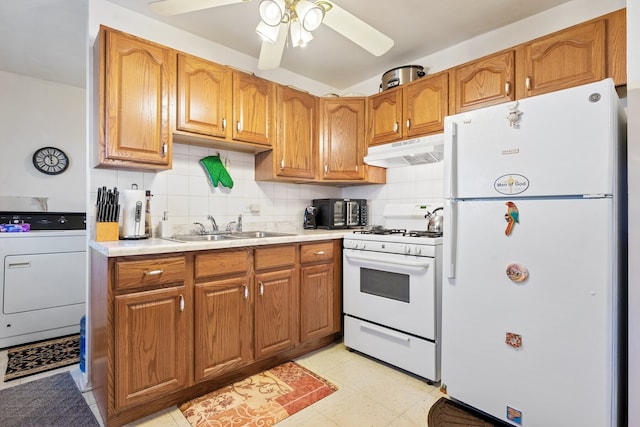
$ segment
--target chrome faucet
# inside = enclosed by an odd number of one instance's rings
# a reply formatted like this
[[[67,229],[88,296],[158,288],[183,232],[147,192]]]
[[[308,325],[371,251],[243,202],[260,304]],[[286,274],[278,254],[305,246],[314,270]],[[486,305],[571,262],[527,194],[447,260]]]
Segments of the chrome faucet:
[[[208,215],[208,217],[207,217],[211,222],[212,227],[212,231],[214,232],[218,231],[218,227],[214,218],[212,215]]]
[[[198,222],[196,222],[192,223],[199,226],[198,234],[202,235],[206,233],[206,231],[205,227],[202,223]]]
[[[241,212],[238,216],[236,223],[236,231],[238,232],[242,232],[242,214]]]

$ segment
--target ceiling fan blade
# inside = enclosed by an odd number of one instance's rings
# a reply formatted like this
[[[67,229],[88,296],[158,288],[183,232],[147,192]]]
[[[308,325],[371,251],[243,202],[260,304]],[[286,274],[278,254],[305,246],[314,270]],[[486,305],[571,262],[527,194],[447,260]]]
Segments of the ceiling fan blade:
[[[165,16],[170,16],[205,9],[248,1],[249,0],[161,0],[152,2],[147,5],[151,10],[160,15]]]
[[[326,12],[323,23],[352,41],[371,53],[376,56],[380,56],[388,51],[394,45],[394,41],[390,38],[332,2],[330,2],[332,6],[330,10]]]
[[[275,44],[265,40],[262,43],[258,64],[258,68],[262,70],[273,69],[279,67],[287,38],[288,30],[288,25],[282,24],[279,27],[278,35]]]

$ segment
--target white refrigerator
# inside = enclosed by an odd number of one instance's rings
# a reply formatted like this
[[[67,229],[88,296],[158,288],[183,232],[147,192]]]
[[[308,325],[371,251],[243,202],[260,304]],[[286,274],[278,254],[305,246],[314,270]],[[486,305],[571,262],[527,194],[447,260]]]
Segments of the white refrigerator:
[[[445,122],[445,208],[442,343],[442,382],[450,397],[512,425],[532,427],[578,426],[583,427],[617,426],[625,405],[626,263],[626,206],[625,165],[626,116],[611,79],[595,83],[446,117]]]

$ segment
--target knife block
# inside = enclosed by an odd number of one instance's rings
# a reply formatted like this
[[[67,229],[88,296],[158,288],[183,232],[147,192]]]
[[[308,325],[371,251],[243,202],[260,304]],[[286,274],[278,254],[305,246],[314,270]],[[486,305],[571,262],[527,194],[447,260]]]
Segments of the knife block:
[[[115,241],[119,240],[119,222],[96,222],[96,242],[105,241]]]

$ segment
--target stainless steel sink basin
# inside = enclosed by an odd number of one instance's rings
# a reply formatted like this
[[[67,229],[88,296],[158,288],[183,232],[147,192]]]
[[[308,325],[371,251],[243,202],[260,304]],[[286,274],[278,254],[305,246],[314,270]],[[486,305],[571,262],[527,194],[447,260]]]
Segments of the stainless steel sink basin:
[[[241,232],[233,233],[232,236],[239,238],[261,238],[272,237],[291,236],[296,235],[292,233],[286,233],[266,231],[245,231]]]
[[[174,236],[170,239],[184,242],[193,241],[218,241],[223,240],[234,239],[235,237],[230,234],[206,234],[202,235],[181,235]]]

